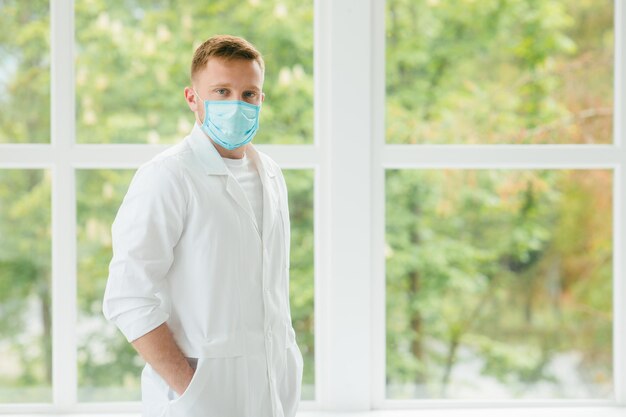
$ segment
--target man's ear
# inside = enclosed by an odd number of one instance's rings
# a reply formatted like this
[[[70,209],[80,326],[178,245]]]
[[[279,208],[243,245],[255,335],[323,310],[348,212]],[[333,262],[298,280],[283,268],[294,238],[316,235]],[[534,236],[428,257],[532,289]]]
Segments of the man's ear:
[[[263,103],[265,99],[265,93],[262,93],[261,96],[261,102]]]
[[[189,87],[185,87],[184,92],[185,99],[191,111],[195,112],[198,111],[198,103],[196,95],[193,89]]]

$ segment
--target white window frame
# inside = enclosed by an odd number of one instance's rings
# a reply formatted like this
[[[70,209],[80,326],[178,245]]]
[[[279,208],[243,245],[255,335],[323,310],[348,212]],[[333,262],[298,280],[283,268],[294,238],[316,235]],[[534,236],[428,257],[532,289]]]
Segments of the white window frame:
[[[384,199],[385,169],[429,169],[434,168],[457,169],[507,169],[511,168],[534,169],[609,169],[613,171],[613,298],[614,310],[613,333],[613,364],[615,401],[593,400],[522,400],[518,401],[412,400],[391,400],[385,398],[385,297],[372,297],[372,396],[374,408],[391,409],[460,409],[511,407],[547,407],[549,415],[572,415],[565,413],[555,413],[553,408],[587,407],[587,415],[602,416],[613,407],[626,407],[626,304],[626,252],[623,239],[626,235],[625,189],[626,181],[626,153],[624,136],[626,127],[626,109],[624,103],[626,92],[624,77],[626,70],[625,42],[626,38],[626,6],[624,0],[614,0],[615,57],[614,68],[614,143],[610,145],[389,145],[385,143],[385,2],[373,0],[373,33],[372,40],[374,55],[372,60],[373,86],[373,116],[372,160],[373,228],[372,232],[373,294],[385,294],[384,234],[385,230]]]
[[[626,295],[625,198],[626,172],[626,116],[624,76],[626,72],[626,0],[615,0],[615,42],[614,145],[386,145],[385,140],[385,0],[315,0],[315,125],[313,145],[257,145],[286,169],[313,169],[315,174],[314,198],[315,268],[315,401],[302,401],[299,416],[330,416],[333,411],[352,411],[364,416],[372,409],[381,410],[378,416],[399,416],[417,412],[424,416],[475,415],[500,416],[504,407],[509,416],[528,415],[527,407],[534,407],[533,415],[622,416],[626,407],[626,330]],[[385,398],[385,272],[384,248],[385,216],[385,170],[394,168],[556,168],[604,168],[614,170],[613,184],[614,374],[615,401],[499,401],[389,400]],[[96,144],[75,144],[74,25],[74,4],[72,0],[51,0],[51,144],[0,144],[0,168],[50,169],[52,176],[52,234],[53,400],[51,404],[0,405],[0,415],[32,413],[66,413],[139,415],[140,403],[77,403],[76,271],[77,266],[75,169],[98,168],[136,168],[168,145]]]

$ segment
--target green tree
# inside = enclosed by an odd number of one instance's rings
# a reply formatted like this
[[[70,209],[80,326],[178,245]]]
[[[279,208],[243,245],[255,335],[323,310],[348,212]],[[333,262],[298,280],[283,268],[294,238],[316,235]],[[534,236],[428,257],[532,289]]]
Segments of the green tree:
[[[0,327],[1,343],[0,352],[3,358],[3,371],[0,375],[0,401],[49,401],[51,397],[52,362],[51,347],[51,305],[50,276],[51,271],[50,210],[50,179],[47,171],[30,169],[16,170],[0,170],[0,250]],[[17,363],[18,367],[8,365]]]
[[[387,5],[387,78],[387,142],[395,143],[609,143],[611,139],[612,111],[613,12],[612,0],[572,2],[561,0],[467,0],[456,2],[436,0],[388,0]]]
[[[164,1],[117,0],[113,2],[100,0],[76,1],[77,70],[77,141],[87,143],[108,143],[113,142],[152,143],[177,141],[188,132],[193,123],[193,117],[184,101],[183,88],[190,83],[189,72],[193,50],[203,41],[214,34],[226,33],[242,36],[257,46],[266,59],[265,100],[262,109],[261,127],[255,139],[255,143],[312,143],[313,105],[313,3],[293,0],[277,2],[224,0],[216,2],[193,1],[178,10],[176,2]]]
[[[611,333],[611,290],[610,255],[611,221],[605,217],[611,202],[598,191],[611,183],[609,171],[474,171],[390,170],[387,175],[387,382],[391,385],[413,386],[408,390],[389,391],[392,396],[445,397],[462,395],[456,392],[449,393],[453,367],[473,362],[482,364],[480,374],[500,381],[510,397],[524,397],[534,384],[544,381],[553,383],[554,388],[548,396],[572,391],[568,381],[559,381],[550,367],[552,361],[573,350],[581,355],[580,374],[590,395],[607,395],[611,365],[610,341]],[[580,261],[586,269],[565,269],[565,264]],[[577,287],[594,288],[592,297]],[[577,249],[565,249],[564,245],[587,249],[584,255]],[[580,334],[581,325],[588,331],[584,336]],[[573,201],[585,209],[572,208]],[[603,382],[593,386],[600,375]],[[453,388],[458,389],[460,374]]]

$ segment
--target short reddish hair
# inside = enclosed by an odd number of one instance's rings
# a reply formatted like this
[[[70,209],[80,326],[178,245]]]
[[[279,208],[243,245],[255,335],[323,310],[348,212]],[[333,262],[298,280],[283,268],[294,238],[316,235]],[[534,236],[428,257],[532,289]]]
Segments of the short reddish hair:
[[[192,79],[197,72],[205,67],[210,57],[219,57],[227,60],[240,59],[252,61],[256,61],[259,65],[263,73],[264,71],[264,61],[259,51],[248,41],[240,37],[229,35],[215,35],[205,41],[196,49],[192,60],[191,71],[190,75]]]

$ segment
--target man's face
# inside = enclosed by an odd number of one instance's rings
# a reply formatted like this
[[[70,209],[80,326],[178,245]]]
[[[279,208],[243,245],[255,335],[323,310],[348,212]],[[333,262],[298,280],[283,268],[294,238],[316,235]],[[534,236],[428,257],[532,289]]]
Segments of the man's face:
[[[208,61],[204,69],[197,72],[194,77],[192,86],[199,96],[198,98],[190,87],[185,88],[185,96],[190,109],[195,112],[198,124],[202,124],[204,117],[204,109],[203,100],[239,100],[258,105],[264,101],[264,95],[262,91],[263,81],[263,73],[258,63],[253,60],[236,59],[228,60],[212,57]]]

